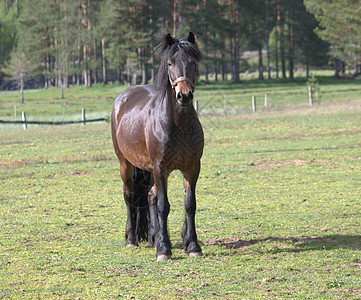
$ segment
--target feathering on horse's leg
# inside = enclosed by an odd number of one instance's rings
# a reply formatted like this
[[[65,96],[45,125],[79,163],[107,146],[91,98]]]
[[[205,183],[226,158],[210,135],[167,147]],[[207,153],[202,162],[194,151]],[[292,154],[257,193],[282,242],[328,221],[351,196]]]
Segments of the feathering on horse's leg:
[[[184,249],[190,257],[202,256],[202,251],[199,245],[195,228],[196,199],[195,192],[196,184],[199,174],[199,166],[195,166],[195,168],[190,172],[183,172],[184,176],[184,182],[185,198],[184,202],[185,212],[185,220],[182,233],[183,243]]]

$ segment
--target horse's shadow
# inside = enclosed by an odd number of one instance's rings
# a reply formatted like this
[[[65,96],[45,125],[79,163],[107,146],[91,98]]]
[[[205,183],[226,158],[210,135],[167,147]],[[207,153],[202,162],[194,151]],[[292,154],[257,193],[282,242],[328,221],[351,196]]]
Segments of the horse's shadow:
[[[230,249],[239,250],[248,248],[253,245],[261,243],[273,245],[274,246],[272,252],[276,253],[285,252],[301,252],[321,250],[346,249],[361,250],[361,236],[357,235],[330,235],[326,236],[296,237],[270,237],[266,238],[245,240],[236,237],[228,238],[211,239],[211,240],[204,242],[204,245],[216,245]]]

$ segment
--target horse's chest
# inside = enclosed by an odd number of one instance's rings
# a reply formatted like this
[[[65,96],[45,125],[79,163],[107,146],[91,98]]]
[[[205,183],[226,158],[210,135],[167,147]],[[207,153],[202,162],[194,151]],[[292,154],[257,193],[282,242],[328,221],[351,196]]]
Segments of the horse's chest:
[[[189,122],[181,127],[176,129],[173,133],[167,144],[164,155],[164,161],[167,162],[175,169],[180,169],[187,168],[193,164],[201,158],[203,152],[204,140],[203,131],[201,126],[199,122]]]

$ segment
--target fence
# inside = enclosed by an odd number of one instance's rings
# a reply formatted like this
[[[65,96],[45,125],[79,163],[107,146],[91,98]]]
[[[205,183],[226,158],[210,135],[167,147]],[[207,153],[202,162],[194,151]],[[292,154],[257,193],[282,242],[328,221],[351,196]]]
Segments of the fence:
[[[81,120],[67,121],[28,121],[26,118],[26,113],[22,111],[22,121],[18,121],[0,120],[0,124],[23,124],[23,128],[26,130],[28,125],[30,124],[39,125],[60,125],[75,124],[79,124],[86,125],[86,123],[99,122],[105,121],[109,120],[106,118],[86,119],[86,111],[83,107],[82,112],[82,116]],[[16,115],[16,109],[14,109],[15,113]]]
[[[247,95],[233,95],[222,89],[216,90],[206,96],[203,96],[201,101],[195,100],[194,105],[196,111],[202,116],[231,115],[235,115],[253,113],[273,110],[278,109],[282,109],[282,107],[300,106],[307,105],[312,106],[316,103],[319,103],[319,98],[318,91],[314,92],[314,89],[308,86],[307,90],[302,88],[294,89],[287,91],[277,91],[263,92],[255,91],[255,94],[247,92]],[[292,101],[282,103],[283,101],[276,100],[276,98],[280,99],[284,98],[285,93],[287,97],[295,98],[290,100]]]
[[[200,116],[217,116],[221,115],[228,116],[252,112],[255,113],[260,112],[274,108],[272,96],[280,92],[271,92],[271,102],[268,93],[261,94],[260,92],[255,95],[248,93],[247,97],[243,97],[244,101],[249,108],[250,106],[252,110],[236,105],[221,88],[215,91],[207,97],[207,101],[200,101],[195,100],[194,105],[195,109]],[[86,123],[109,121],[109,118],[102,118],[86,119],[85,110],[83,107],[81,114],[81,120],[63,121],[27,121],[25,112],[22,112],[22,120],[0,120],[0,124],[22,124],[24,129],[27,129],[28,125],[57,125],[80,124],[86,125]],[[308,88],[308,95],[300,90],[303,98],[304,96],[309,98],[308,105],[312,106],[318,99],[318,93],[313,96],[313,90],[310,85]],[[16,105],[14,105],[14,119],[16,119]],[[63,111],[63,115],[65,115],[65,105],[64,103]]]

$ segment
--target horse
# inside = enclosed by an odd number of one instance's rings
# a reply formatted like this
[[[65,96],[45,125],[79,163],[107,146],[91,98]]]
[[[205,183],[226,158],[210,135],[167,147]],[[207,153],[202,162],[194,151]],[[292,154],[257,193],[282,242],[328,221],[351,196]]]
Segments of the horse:
[[[114,148],[120,164],[120,173],[123,184],[123,194],[127,209],[127,219],[125,233],[125,247],[139,246],[140,241],[148,241],[150,246],[156,249],[157,262],[170,259],[172,254],[167,225],[167,220],[170,209],[170,205],[167,194],[167,183],[170,173],[175,170],[179,170],[183,173],[185,218],[182,234],[183,247],[189,257],[195,257],[202,256],[202,251],[198,241],[195,227],[196,197],[195,191],[201,165],[200,160],[203,154],[204,140],[203,130],[193,105],[193,96],[197,79],[199,77],[198,64],[201,60],[202,56],[193,33],[189,32],[187,38],[177,39],[168,34],[163,36],[155,52],[155,56],[161,60],[154,85],[136,85],[128,88],[118,95],[114,103],[111,118],[111,131]]]

